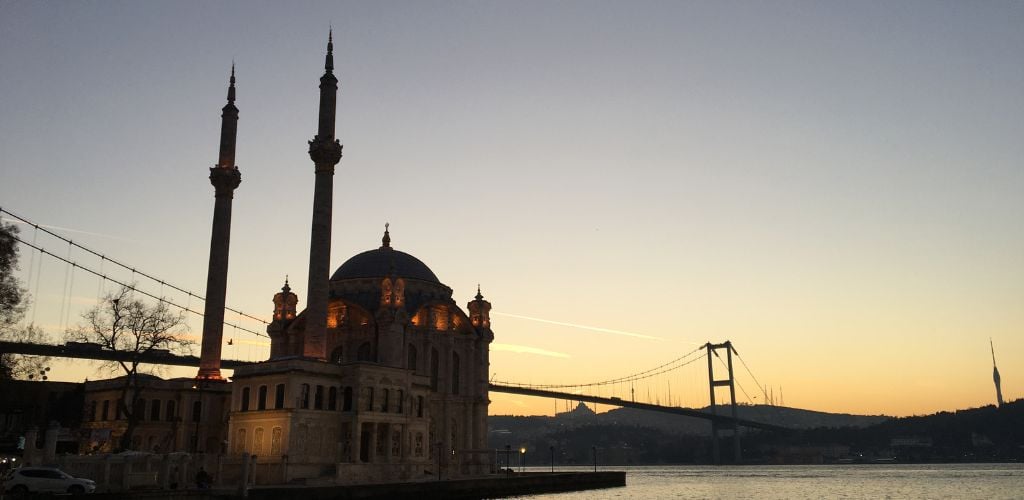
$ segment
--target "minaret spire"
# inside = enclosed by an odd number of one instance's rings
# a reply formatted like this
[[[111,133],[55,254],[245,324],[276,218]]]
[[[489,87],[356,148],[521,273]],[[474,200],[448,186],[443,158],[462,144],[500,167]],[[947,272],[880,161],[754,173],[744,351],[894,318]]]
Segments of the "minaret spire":
[[[993,378],[996,390],[997,400],[997,404],[1000,408],[1003,404],[1003,397],[1001,391],[1001,378],[996,365],[996,361],[994,353],[994,346],[990,337],[990,346],[992,354],[993,366]]]
[[[197,378],[208,380],[223,380],[220,373],[221,355],[227,279],[233,192],[239,186],[241,179],[239,170],[235,164],[235,151],[237,132],[238,108],[234,105],[235,95],[234,62],[232,66],[226,105],[222,109],[222,121],[218,163],[210,169],[209,179],[215,190],[215,203],[212,230],[205,305],[200,363]]]
[[[335,136],[336,100],[338,81],[333,74],[333,34],[331,29],[329,36],[324,74],[320,79],[320,95],[318,129],[316,136],[309,143],[309,155],[315,166],[315,181],[307,294],[307,308],[303,356],[319,359],[326,359],[326,326],[329,283],[334,170],[342,155],[342,146]]]

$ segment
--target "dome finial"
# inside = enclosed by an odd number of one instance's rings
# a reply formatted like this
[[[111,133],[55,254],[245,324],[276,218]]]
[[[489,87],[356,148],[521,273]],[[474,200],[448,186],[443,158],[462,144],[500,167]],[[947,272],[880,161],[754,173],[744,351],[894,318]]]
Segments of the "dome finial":
[[[286,294],[290,292],[291,288],[290,290],[288,275],[286,275],[285,283],[283,287],[282,286],[282,291]]]
[[[477,300],[482,300],[483,298],[481,291],[480,284],[478,284],[476,297],[473,297]]]
[[[385,222],[385,230],[384,235],[382,239],[382,248],[390,248],[390,243],[391,239],[389,233],[389,223]]]

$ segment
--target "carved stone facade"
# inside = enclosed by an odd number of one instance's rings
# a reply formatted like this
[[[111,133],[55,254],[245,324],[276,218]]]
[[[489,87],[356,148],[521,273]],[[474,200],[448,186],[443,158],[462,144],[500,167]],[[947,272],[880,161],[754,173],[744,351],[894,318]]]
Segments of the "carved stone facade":
[[[229,436],[229,453],[247,452],[273,463],[287,455],[291,477],[317,477],[327,465],[334,466],[339,482],[389,481],[420,478],[426,473],[436,474],[439,462],[444,476],[486,474],[491,468],[491,452],[486,451],[488,394],[489,345],[493,339],[489,317],[490,304],[479,294],[467,306],[469,316],[452,300],[452,290],[440,282],[426,265],[410,255],[391,248],[387,232],[382,247],[349,258],[331,277],[326,323],[326,362],[302,356],[308,349],[305,329],[307,310],[295,315],[296,297],[287,285],[274,298],[274,320],[267,328],[272,340],[270,360],[234,371]]]

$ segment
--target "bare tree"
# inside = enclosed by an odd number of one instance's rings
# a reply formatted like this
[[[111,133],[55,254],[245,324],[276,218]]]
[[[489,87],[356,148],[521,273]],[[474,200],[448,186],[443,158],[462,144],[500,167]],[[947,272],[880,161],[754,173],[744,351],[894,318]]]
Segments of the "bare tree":
[[[45,342],[46,336],[41,329],[33,325],[20,325],[30,302],[29,296],[13,273],[18,269],[18,227],[0,222],[0,340],[12,342]],[[40,372],[48,361],[49,357],[19,355],[10,353],[0,353],[0,379],[24,379]]]
[[[69,339],[100,344],[103,348],[130,354],[127,361],[110,361],[109,366],[124,373],[124,381],[121,387],[121,397],[118,403],[120,410],[127,420],[127,427],[120,441],[120,449],[129,449],[135,428],[146,410],[138,407],[137,403],[146,389],[146,383],[140,375],[148,373],[141,365],[144,355],[168,351],[187,352],[193,343],[181,337],[187,330],[184,320],[184,312],[172,313],[167,303],[161,302],[151,306],[136,298],[130,287],[123,287],[117,291],[109,294],[99,304],[82,315],[84,322],[68,332]]]

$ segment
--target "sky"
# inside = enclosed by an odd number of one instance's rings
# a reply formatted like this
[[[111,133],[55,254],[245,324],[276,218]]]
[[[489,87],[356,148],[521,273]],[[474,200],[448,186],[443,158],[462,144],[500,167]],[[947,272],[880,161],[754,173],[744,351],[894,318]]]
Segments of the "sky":
[[[989,340],[994,343],[1006,400],[1024,396],[1024,60],[1024,2],[659,1],[467,2],[73,2],[0,0],[0,207],[182,288],[204,294],[213,203],[207,170],[217,162],[220,119],[231,63],[236,63],[239,118],[236,161],[243,177],[234,199],[227,305],[262,318],[271,316],[271,299],[288,275],[304,307],[314,173],[305,142],[314,136],[327,30],[333,26],[335,71],[340,81],[337,134],[345,149],[335,174],[332,268],[356,253],[379,246],[384,223],[390,223],[392,246],[424,260],[464,307],[480,287],[493,306],[492,380],[528,383],[583,383],[644,371],[708,343],[732,340],[748,369],[736,373],[748,402],[764,402],[759,385],[791,407],[865,414],[911,415],[991,404],[995,401]],[[57,339],[113,285],[23,248],[20,276],[35,300],[27,316]],[[22,236],[63,257],[194,307],[200,304],[22,225]],[[696,364],[636,389],[687,406],[707,403],[707,371]],[[492,393],[491,414],[550,414],[564,403]],[[266,340],[227,326],[225,358],[266,359]],[[104,376],[94,364],[54,360],[51,378],[72,381]],[[227,320],[258,331],[261,325],[228,313]],[[167,376],[191,376],[194,369],[170,369]]]

